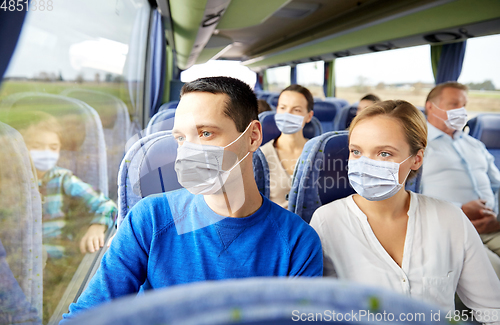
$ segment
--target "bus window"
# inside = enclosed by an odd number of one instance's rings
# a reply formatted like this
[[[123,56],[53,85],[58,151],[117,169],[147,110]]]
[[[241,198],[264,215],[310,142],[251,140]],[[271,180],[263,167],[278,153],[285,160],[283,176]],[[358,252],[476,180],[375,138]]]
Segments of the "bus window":
[[[309,89],[315,98],[325,98],[323,87],[324,77],[324,65],[323,61],[317,61],[315,62],[304,63],[296,65],[297,71],[297,83]]]
[[[116,203],[109,198],[116,199],[116,180],[120,161],[123,156],[126,142],[133,132],[143,128],[144,88],[147,40],[151,9],[146,0],[117,1],[105,2],[92,0],[83,2],[71,2],[39,1],[36,8],[30,8],[17,46],[5,75],[0,92],[0,121],[16,129],[24,141],[35,168],[33,176],[37,176],[39,189],[41,193],[43,224],[43,255],[47,257],[43,272],[43,323],[57,323],[70,304],[78,295],[82,285],[95,261],[104,252],[99,247],[114,228],[113,221],[117,212]],[[9,198],[8,187],[2,186],[3,197]],[[22,259],[11,254],[7,261]],[[4,247],[8,253],[14,251],[12,247]],[[1,234],[8,233],[8,229],[2,229]],[[10,242],[1,238],[5,246]],[[101,243],[93,244],[95,238]]]
[[[268,90],[272,92],[276,92],[278,93],[289,85],[290,85],[290,78],[291,70],[290,66],[282,66],[284,67],[279,67],[268,69],[266,71],[267,80],[268,86]]]

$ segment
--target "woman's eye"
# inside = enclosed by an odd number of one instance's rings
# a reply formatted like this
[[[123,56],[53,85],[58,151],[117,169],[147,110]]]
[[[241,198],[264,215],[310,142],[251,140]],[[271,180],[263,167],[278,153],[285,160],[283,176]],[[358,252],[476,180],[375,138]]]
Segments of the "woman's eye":
[[[212,135],[212,133],[207,131],[203,131],[202,133],[203,137],[208,137]]]
[[[359,150],[354,149],[350,151],[352,152],[351,153],[355,155],[359,155],[360,154]]]
[[[387,152],[383,152],[379,155],[382,155],[380,156],[386,158],[391,156],[391,154]]]

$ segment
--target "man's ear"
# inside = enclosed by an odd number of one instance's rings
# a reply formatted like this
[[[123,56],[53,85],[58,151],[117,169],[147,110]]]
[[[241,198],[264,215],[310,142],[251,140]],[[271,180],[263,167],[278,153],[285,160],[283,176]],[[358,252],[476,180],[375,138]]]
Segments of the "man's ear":
[[[425,114],[428,115],[429,115],[429,112],[435,107],[433,107],[431,102],[429,101],[428,100],[425,104]]]
[[[255,152],[260,146],[262,142],[262,126],[260,122],[261,121],[255,120],[253,122],[252,120],[250,127],[249,126],[250,140],[250,144],[249,151],[251,152]]]

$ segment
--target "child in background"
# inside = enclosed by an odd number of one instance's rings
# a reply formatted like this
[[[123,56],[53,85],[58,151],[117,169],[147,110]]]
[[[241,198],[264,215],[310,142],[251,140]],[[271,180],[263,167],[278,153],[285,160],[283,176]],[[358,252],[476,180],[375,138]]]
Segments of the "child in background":
[[[13,124],[20,132],[24,139],[36,170],[42,201],[42,209],[43,245],[48,257],[46,266],[44,270],[44,321],[49,317],[59,300],[54,296],[62,296],[65,286],[60,284],[71,279],[80,261],[83,256],[77,253],[95,252],[104,246],[105,234],[107,228],[111,227],[117,214],[117,205],[101,193],[96,192],[90,185],[82,181],[69,170],[57,166],[61,147],[61,127],[56,118],[46,113],[38,112],[23,112],[23,122]],[[79,244],[75,246],[75,241],[83,232],[83,237],[79,240]]]

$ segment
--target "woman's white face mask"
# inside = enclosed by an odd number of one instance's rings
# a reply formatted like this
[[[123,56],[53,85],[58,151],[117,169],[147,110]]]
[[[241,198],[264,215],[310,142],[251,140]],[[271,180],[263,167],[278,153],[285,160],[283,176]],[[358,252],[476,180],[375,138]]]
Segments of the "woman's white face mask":
[[[410,172],[406,175],[405,180],[401,183],[399,183],[399,169],[401,164],[402,164],[412,156],[408,157],[400,163],[374,160],[363,156],[358,159],[350,159],[348,162],[348,177],[351,185],[357,193],[366,199],[372,201],[379,201],[387,199],[394,195],[403,187]]]

